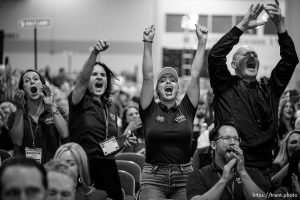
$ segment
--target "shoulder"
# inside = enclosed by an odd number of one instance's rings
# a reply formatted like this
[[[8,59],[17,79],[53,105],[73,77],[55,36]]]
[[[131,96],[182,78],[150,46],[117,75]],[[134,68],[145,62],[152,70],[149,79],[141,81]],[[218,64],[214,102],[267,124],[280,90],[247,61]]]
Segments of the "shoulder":
[[[103,200],[107,198],[107,193],[103,190],[99,190],[98,189],[94,190],[91,194],[91,196],[90,194],[92,200],[100,200],[104,199]]]

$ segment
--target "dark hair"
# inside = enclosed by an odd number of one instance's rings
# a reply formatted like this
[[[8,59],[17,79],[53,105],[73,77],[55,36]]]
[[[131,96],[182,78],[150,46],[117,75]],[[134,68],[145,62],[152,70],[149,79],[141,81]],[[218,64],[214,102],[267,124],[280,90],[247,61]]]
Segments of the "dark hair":
[[[114,81],[119,79],[118,78],[117,75],[112,71],[103,63],[99,62],[95,62],[94,66],[99,65],[105,70],[107,78],[107,87],[103,95],[100,97],[102,102],[106,103],[110,101],[110,99],[111,95],[117,92],[114,87]]]
[[[42,183],[45,189],[47,189],[48,188],[47,175],[45,168],[41,164],[37,163],[34,159],[31,159],[23,157],[12,157],[14,158],[10,158],[4,161],[0,169],[0,193],[1,193],[3,188],[2,183],[2,177],[5,170],[10,167],[14,166],[18,166],[26,168],[35,168],[40,172],[42,179]]]
[[[38,72],[32,69],[30,69],[26,71],[21,75],[19,82],[18,88],[21,90],[23,90],[23,86],[24,82],[23,79],[25,74],[29,72],[33,72],[37,73],[40,79],[40,80],[44,86],[46,84],[45,80],[42,75]]]
[[[129,124],[126,120],[127,110],[128,112],[129,108],[135,108],[138,112],[139,110],[139,108],[138,107],[133,105],[128,105],[130,106],[125,107],[122,114],[122,120],[121,118],[122,122],[122,131],[124,131],[128,125]]]
[[[209,139],[210,141],[214,141],[219,135],[219,131],[222,126],[231,126],[235,128],[239,136],[240,134],[239,135],[239,131],[238,127],[235,124],[234,122],[224,122],[219,125],[215,127],[210,131],[209,135]]]
[[[291,157],[289,161],[288,173],[286,177],[283,179],[282,184],[282,185],[287,186],[291,191],[292,187],[292,174],[294,174],[298,176],[298,180],[300,177],[299,178],[298,164],[300,160],[300,150],[296,150]]]

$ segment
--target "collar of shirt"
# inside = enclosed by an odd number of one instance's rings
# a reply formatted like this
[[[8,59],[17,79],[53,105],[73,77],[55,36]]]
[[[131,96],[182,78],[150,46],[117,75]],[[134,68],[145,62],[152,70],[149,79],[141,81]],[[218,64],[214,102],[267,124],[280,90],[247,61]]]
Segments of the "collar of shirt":
[[[166,112],[171,111],[176,112],[178,108],[178,106],[176,102],[175,105],[169,109],[168,108],[168,107],[160,102],[158,102],[159,107],[163,110],[162,111]]]

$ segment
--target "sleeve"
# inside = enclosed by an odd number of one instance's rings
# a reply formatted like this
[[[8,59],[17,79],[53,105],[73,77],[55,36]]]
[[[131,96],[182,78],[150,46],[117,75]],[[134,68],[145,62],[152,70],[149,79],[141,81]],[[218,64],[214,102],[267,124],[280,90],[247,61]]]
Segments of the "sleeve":
[[[194,196],[201,195],[208,191],[208,190],[205,185],[204,181],[204,177],[200,170],[195,170],[189,175],[186,186],[187,199],[189,200],[193,198]]]
[[[77,109],[83,106],[84,95],[80,102],[76,105],[73,104],[72,99],[72,95],[73,91],[69,94],[68,98],[69,110],[70,112],[69,113],[72,111],[76,112],[74,111],[79,110]]]
[[[232,50],[233,46],[239,42],[239,39],[243,32],[239,29],[237,27],[233,27],[230,31],[221,38],[212,48],[209,53],[208,60],[208,67],[210,79],[210,82],[215,94],[222,92],[227,88],[230,87],[232,76],[229,71],[227,67],[226,62],[227,61],[226,57],[230,52]]]
[[[278,34],[279,39],[280,53],[281,58],[280,60],[274,69],[271,74],[270,81],[271,87],[273,91],[276,95],[278,97],[280,97],[282,93],[283,93],[293,74],[294,70],[296,66],[299,62],[295,48],[294,44],[292,39],[287,32],[283,32],[285,33]]]
[[[247,168],[247,171],[249,174],[254,183],[262,190],[265,192],[267,192],[271,190],[271,184],[270,180],[265,178],[262,174],[261,172],[256,169]]]
[[[186,93],[180,104],[185,110],[186,114],[188,114],[188,115],[191,121],[192,120],[193,122],[197,109],[197,107],[194,107],[189,98],[187,94]]]
[[[147,117],[146,116],[150,114],[148,113],[152,113],[155,107],[156,101],[155,103],[154,97],[151,102],[147,108],[143,109],[140,103],[139,106],[139,112],[141,119],[144,125],[144,123]]]

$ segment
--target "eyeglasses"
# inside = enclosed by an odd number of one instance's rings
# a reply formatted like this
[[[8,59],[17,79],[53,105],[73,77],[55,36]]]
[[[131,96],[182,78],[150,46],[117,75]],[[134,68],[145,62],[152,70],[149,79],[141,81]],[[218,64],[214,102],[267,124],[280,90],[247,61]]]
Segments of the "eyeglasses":
[[[236,136],[230,137],[232,136],[221,136],[217,138],[213,141],[216,141],[220,139],[226,142],[229,142],[233,140],[233,142],[240,143],[241,141],[242,140],[238,137]]]

